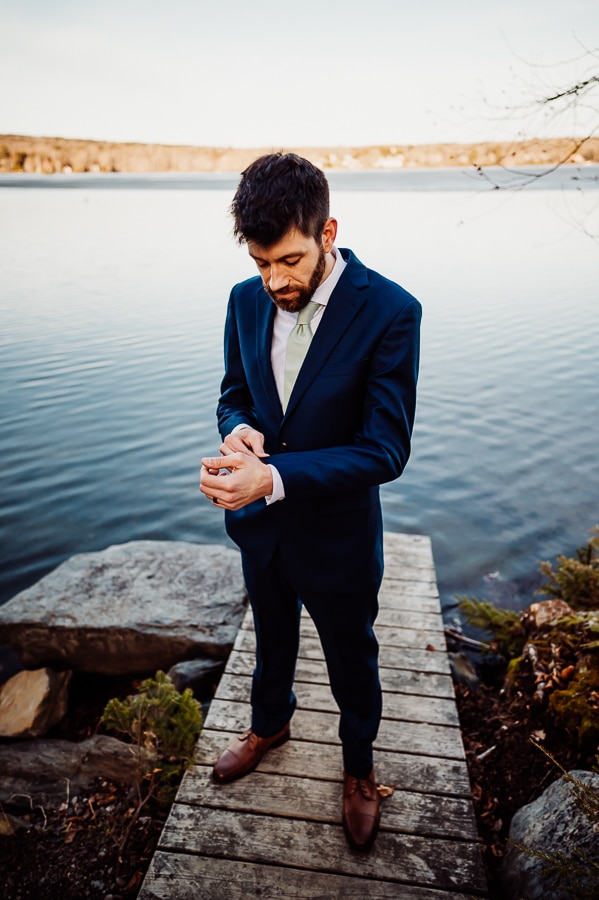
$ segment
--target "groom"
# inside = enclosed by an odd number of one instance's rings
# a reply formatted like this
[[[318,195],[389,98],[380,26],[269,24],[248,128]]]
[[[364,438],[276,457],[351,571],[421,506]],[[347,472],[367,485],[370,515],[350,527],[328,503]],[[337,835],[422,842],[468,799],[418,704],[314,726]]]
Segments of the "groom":
[[[378,673],[378,644],[373,630],[383,569],[383,533],[379,486],[400,476],[408,460],[415,407],[421,306],[406,290],[365,267],[350,251],[336,247],[337,221],[329,215],[329,189],[323,172],[295,153],[261,156],[242,174],[232,205],[235,237],[246,245],[259,274],[232,288],[225,328],[225,371],[217,413],[222,443],[219,457],[203,459],[200,489],[213,504],[224,508],[227,532],[240,548],[244,577],[254,616],[257,650],[252,686],[251,728],[232,742],[214,766],[213,778],[224,783],[253,771],[267,750],[288,740],[295,701],[293,686],[302,603],[313,619],[323,647],[333,694],[339,707],[344,769],[343,826],[351,848],[369,850],[378,829],[381,808],[373,768],[373,746],[381,715],[381,691]]]

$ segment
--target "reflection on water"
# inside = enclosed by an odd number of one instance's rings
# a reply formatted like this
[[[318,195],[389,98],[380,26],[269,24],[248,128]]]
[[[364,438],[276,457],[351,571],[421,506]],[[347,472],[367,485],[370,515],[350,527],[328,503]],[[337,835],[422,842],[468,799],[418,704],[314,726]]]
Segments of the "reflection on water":
[[[227,213],[234,182],[228,175],[223,185],[211,183],[211,190],[153,190],[151,178],[134,190],[98,188],[0,189],[3,253],[0,262],[0,410],[1,424],[0,603],[71,554],[140,538],[226,542],[220,512],[201,500],[197,488],[199,459],[218,448],[214,408],[222,368],[221,333],[230,284],[253,273],[245,252],[233,244]],[[431,534],[444,601],[459,593],[493,593],[493,584],[482,577],[497,570],[506,581],[530,575],[539,560],[584,543],[588,529],[599,520],[597,463],[599,395],[599,251],[578,225],[599,231],[596,191],[541,189],[511,193],[453,190],[441,173],[429,172],[428,188],[385,190],[358,175],[359,191],[332,176],[333,210],[340,223],[339,245],[352,247],[362,261],[398,281],[422,300],[424,310],[421,382],[413,456],[402,479],[382,489],[386,528]]]

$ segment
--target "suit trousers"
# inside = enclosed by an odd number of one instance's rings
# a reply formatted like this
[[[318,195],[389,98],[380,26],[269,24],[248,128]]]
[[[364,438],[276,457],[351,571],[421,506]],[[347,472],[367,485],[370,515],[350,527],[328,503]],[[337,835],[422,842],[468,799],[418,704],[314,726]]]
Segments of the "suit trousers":
[[[317,629],[326,661],[332,693],[340,709],[339,737],[342,743],[345,772],[357,778],[367,778],[373,766],[373,745],[379,726],[382,709],[382,697],[378,671],[378,644],[373,628],[378,610],[378,589],[376,585],[357,592],[331,592],[303,591],[301,598],[285,573],[281,554],[277,551],[267,566],[258,565],[242,551],[243,570],[254,619],[257,647],[252,686],[252,729],[263,738],[279,732],[292,717],[296,704],[293,686],[298,649],[301,605],[305,606]]]

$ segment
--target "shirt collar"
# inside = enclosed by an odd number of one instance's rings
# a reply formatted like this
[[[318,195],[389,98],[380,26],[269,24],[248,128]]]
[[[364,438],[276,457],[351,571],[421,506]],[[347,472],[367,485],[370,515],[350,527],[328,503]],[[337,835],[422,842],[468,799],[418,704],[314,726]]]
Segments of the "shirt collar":
[[[323,306],[327,305],[331,295],[338,282],[347,263],[346,263],[338,249],[334,246],[331,251],[335,259],[333,268],[327,278],[318,286],[311,300]]]

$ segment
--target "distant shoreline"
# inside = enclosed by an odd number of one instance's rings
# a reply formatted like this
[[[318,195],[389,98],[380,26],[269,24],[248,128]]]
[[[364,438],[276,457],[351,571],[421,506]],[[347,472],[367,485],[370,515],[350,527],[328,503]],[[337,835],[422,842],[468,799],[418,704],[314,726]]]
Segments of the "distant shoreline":
[[[452,143],[414,145],[384,145],[357,147],[222,148],[115,142],[12,135],[0,135],[0,174],[13,172],[40,174],[99,172],[141,173],[162,172],[240,172],[258,155],[280,149],[293,150],[308,158],[325,170],[393,170],[423,168],[508,165],[512,166],[599,163],[599,138],[534,139],[510,142]]]

